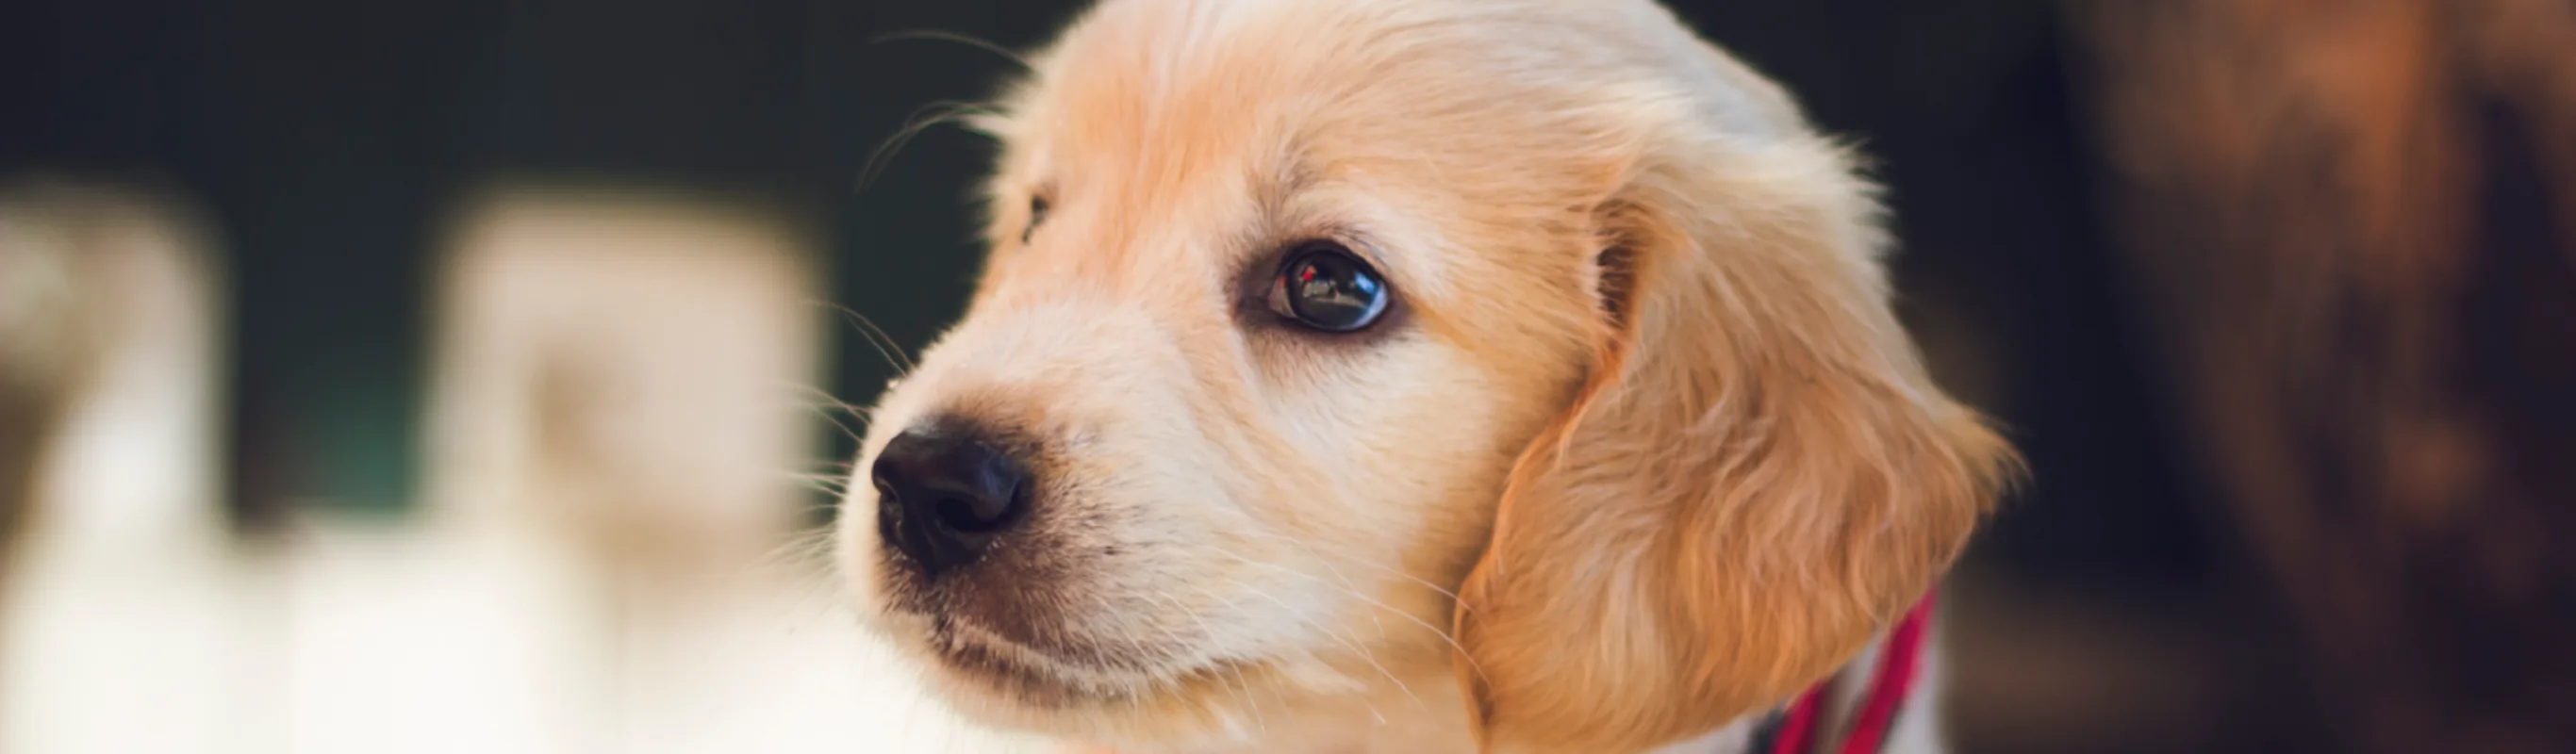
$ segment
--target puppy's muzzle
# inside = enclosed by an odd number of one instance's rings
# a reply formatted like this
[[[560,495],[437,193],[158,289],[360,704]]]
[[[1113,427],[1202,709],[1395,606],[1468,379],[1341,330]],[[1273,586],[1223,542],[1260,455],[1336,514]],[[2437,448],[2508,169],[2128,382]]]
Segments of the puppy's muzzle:
[[[879,496],[878,525],[881,538],[916,566],[925,580],[933,580],[978,561],[993,541],[1026,519],[1030,486],[1026,463],[970,430],[933,425],[908,429],[889,441],[870,470]]]

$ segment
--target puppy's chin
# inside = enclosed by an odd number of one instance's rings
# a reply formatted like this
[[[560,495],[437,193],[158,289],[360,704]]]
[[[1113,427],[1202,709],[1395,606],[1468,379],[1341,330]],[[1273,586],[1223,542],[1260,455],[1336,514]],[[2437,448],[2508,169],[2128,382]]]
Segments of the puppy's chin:
[[[1188,648],[1144,646],[1102,652],[1100,657],[1068,657],[1015,642],[990,630],[950,616],[891,610],[877,616],[871,627],[910,656],[949,706],[970,719],[988,725],[1087,740],[1173,742],[1229,737],[1240,734],[1242,686],[1271,675],[1265,663],[1222,659],[1182,659]]]

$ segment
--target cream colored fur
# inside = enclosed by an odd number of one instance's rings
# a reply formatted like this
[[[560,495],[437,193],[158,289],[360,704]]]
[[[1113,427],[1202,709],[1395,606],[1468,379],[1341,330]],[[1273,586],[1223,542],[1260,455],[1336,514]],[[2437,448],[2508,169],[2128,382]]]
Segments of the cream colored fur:
[[[914,655],[949,703],[979,721],[1122,751],[1642,751],[1684,743],[1724,751],[1745,719],[1841,668],[1951,564],[2013,463],[2004,443],[1933,385],[1888,306],[1876,205],[1845,151],[1807,126],[1786,95],[1643,0],[1108,0],[1076,23],[983,124],[1005,147],[991,185],[990,258],[968,314],[878,406],[859,469],[898,431],[933,414],[968,415],[1066,449],[1041,471],[1042,503],[1096,521],[1079,544],[1115,554],[1046,586],[1052,636],[1121,653],[1117,669],[1057,656],[969,622],[953,630],[1041,674],[1003,679],[949,661],[925,639],[925,617],[891,607],[868,483],[853,484],[840,544],[853,598],[879,634]],[[1267,325],[1244,313],[1238,286],[1288,244],[1325,236],[1369,254],[1396,292],[1398,310],[1374,332],[1340,338]],[[1027,209],[1041,195],[1052,209],[1036,224]]]

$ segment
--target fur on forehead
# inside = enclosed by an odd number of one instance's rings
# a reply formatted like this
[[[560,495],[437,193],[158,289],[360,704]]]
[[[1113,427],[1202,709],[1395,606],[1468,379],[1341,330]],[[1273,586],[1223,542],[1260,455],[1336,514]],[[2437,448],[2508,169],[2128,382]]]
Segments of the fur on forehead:
[[[1379,259],[1409,296],[1423,302],[1422,326],[1467,345],[1597,337],[1595,255],[1609,243],[1599,208],[1636,176],[1645,143],[1699,114],[1728,120],[1745,139],[1803,131],[1779,89],[1725,60],[1728,96],[1718,99],[1644,72],[1671,64],[1657,56],[1697,44],[1654,5],[1500,0],[1473,2],[1161,2],[1106,3],[1033,59],[1032,74],[1011,84],[995,111],[969,119],[1004,147],[990,182],[987,233],[997,267],[1016,253],[1037,197],[1059,218],[1069,205],[1103,207],[1080,255],[1116,257],[1176,218],[1232,217],[1251,246],[1357,225],[1395,251]],[[1548,317],[1491,317],[1481,307],[1534,305]],[[1642,31],[1660,31],[1675,38],[1601,44]],[[1466,295],[1462,281],[1480,281],[1493,296]],[[1639,23],[1639,13],[1662,15],[1661,23]]]
[[[978,122],[1006,144],[995,194],[1010,197],[1041,186],[1069,194],[1084,185],[1142,193],[1208,168],[1253,172],[1272,186],[1308,178],[1435,170],[1484,201],[1564,206],[1606,193],[1620,175],[1620,159],[1640,136],[1626,112],[1633,100],[1681,95],[1609,83],[1643,79],[1610,71],[1644,62],[1619,59],[1601,46],[1565,42],[1538,49],[1511,28],[1532,22],[1514,3],[1378,3],[1325,1],[1289,3],[1186,3],[1190,12],[1168,12],[1166,3],[1114,3],[1103,6],[1036,59],[1034,73],[1008,91],[998,116]],[[1592,13],[1572,13],[1554,34],[1578,33]],[[1481,175],[1513,180],[1472,181]]]

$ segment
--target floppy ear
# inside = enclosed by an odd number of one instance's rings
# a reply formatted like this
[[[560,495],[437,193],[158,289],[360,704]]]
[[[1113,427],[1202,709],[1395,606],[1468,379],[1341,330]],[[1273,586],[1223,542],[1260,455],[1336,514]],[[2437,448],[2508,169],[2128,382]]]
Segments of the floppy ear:
[[[1464,584],[1455,618],[1459,672],[1488,751],[1639,751],[1709,731],[1743,714],[1784,700],[1835,670],[1920,597],[1952,562],[2015,463],[2007,446],[1973,414],[1938,392],[1888,306],[1872,193],[1835,146],[1810,135],[1739,138],[1693,132],[1648,145],[1621,189],[1596,215],[1606,248],[1599,258],[1604,321],[1595,369],[1573,404],[1522,453],[1508,483],[1488,550]]]

